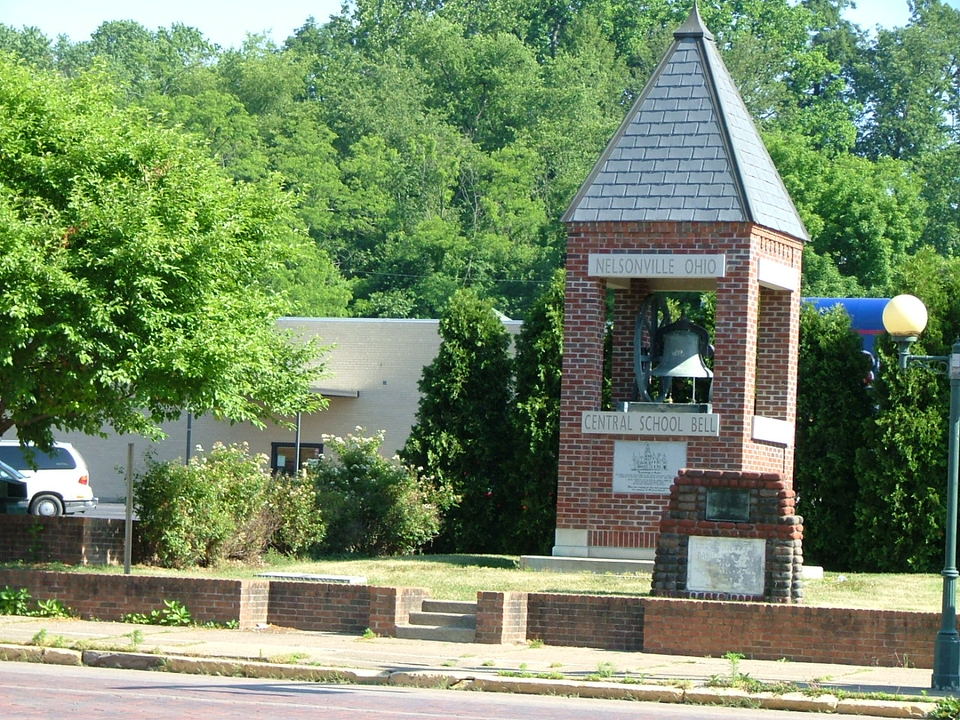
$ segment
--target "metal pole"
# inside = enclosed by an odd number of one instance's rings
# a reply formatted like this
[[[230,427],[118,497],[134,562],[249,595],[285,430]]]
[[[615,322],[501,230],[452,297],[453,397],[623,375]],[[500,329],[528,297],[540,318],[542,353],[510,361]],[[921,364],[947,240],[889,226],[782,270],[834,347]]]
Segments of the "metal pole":
[[[936,638],[932,682],[932,688],[939,690],[955,690],[960,688],[960,635],[957,630],[956,601],[956,588],[958,573],[956,566],[958,490],[958,473],[960,453],[960,340],[953,345],[951,354],[948,359],[948,374],[951,389],[950,402],[948,458],[946,531],[944,568],[942,572],[943,584],[941,627]]]
[[[188,464],[191,458],[192,444],[192,421],[193,417],[191,412],[188,411],[186,425],[186,451],[184,464]]]
[[[126,495],[125,520],[124,541],[124,574],[131,574],[132,547],[132,535],[133,487],[133,467],[134,447],[134,443],[128,443],[126,475],[126,484],[127,488]]]
[[[300,465],[301,426],[301,414],[299,411],[296,416],[296,426],[295,447],[294,470],[295,475],[299,473]]]

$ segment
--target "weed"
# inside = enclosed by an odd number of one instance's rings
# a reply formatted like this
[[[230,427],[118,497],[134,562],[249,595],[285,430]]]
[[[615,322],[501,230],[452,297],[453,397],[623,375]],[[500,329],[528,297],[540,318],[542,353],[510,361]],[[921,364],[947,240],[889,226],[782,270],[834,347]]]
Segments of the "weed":
[[[486,667],[490,667],[494,666],[494,662],[490,660],[489,660],[482,662],[481,666]]]
[[[502,670],[497,672],[497,676],[506,677],[527,678],[548,679],[561,680],[566,678],[563,674],[555,671],[535,673],[524,669],[518,671]]]
[[[534,638],[527,641],[527,646],[532,649],[538,649],[544,647],[544,641],[539,638]]]
[[[0,592],[0,614],[5,615],[29,615],[29,610],[30,594],[26,588],[21,588],[15,589],[5,586]]]
[[[727,652],[722,657],[730,662],[730,678],[733,682],[739,677],[739,662],[745,657],[742,653],[734,652]]]
[[[239,629],[239,622],[234,619],[225,621],[206,621],[200,624],[199,627],[210,629]]]
[[[47,634],[48,634],[46,629],[42,629],[33,635],[30,641],[30,644],[42,647],[46,645]]]
[[[146,614],[140,613],[128,613],[122,616],[122,621],[135,624],[170,626],[187,626],[192,624],[192,617],[186,606],[175,600],[164,600],[164,608],[157,610],[153,610]]]
[[[294,653],[272,656],[268,659],[269,662],[277,664],[301,664],[302,661],[308,659],[310,654],[299,652],[294,652]]]
[[[68,618],[76,614],[68,608],[59,599],[37,600],[37,609],[31,612],[30,614],[37,617],[60,618]]]
[[[616,668],[611,662],[600,662],[597,667],[597,675],[603,678],[610,678],[618,672]]]
[[[935,709],[927,717],[939,720],[954,720],[960,716],[960,698],[954,697],[945,697],[938,699]]]
[[[360,637],[364,640],[371,640],[375,639],[380,636],[372,630],[372,629],[368,627],[363,632]]]
[[[131,645],[136,649],[144,640],[144,636],[142,630],[136,629],[126,634],[125,637],[128,637]]]

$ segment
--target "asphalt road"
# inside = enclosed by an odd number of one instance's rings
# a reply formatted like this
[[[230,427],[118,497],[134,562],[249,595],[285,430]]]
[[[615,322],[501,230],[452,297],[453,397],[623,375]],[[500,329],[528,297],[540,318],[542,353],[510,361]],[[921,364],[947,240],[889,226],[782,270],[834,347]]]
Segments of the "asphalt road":
[[[121,503],[99,503],[97,508],[74,516],[79,517],[91,517],[113,519],[125,519],[125,504]]]
[[[22,720],[61,720],[65,718],[139,718],[146,720],[248,720],[252,717],[291,720],[450,720],[594,720],[601,717],[605,720],[732,720],[746,717],[769,720],[835,720],[835,715],[617,701],[386,687],[346,686],[209,676],[177,675],[153,672],[14,663],[4,663],[0,675],[0,717]]]

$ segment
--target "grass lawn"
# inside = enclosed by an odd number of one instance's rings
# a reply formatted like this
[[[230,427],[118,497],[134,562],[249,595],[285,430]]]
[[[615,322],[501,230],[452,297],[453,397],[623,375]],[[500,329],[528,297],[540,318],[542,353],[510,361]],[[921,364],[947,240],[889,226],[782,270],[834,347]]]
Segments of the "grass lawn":
[[[651,579],[648,573],[621,575],[520,570],[517,557],[494,555],[434,555],[375,559],[332,559],[317,561],[278,560],[256,567],[233,565],[212,569],[208,568],[180,571],[143,566],[134,567],[135,574],[166,574],[244,578],[266,571],[364,576],[371,585],[428,588],[434,598],[473,600],[478,590],[485,590],[630,595],[649,595]],[[942,579],[939,574],[889,574],[827,573],[823,580],[805,582],[805,605],[936,612],[940,612]],[[76,568],[83,572],[123,572],[121,567]]]

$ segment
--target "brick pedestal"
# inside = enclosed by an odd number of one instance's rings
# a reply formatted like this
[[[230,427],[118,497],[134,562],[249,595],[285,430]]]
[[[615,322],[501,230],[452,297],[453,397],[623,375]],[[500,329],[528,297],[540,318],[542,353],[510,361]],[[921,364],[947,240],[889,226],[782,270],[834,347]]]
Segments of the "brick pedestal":
[[[802,600],[802,518],[795,514],[795,495],[788,482],[777,473],[736,472],[712,470],[682,470],[672,487],[668,509],[661,521],[651,593],[656,596],[732,600],[749,600],[786,603]],[[690,590],[687,585],[689,566],[689,542],[691,537],[759,539],[765,540],[765,556],[762,594],[696,591]],[[749,518],[742,522],[707,519],[707,493],[712,488],[744,490],[749,498]]]

